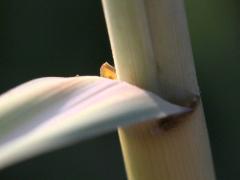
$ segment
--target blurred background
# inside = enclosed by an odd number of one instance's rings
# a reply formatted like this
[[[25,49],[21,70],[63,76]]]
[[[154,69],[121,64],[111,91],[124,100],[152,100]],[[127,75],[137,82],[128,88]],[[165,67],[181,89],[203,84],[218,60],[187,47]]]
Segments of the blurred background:
[[[0,22],[0,94],[21,83],[37,77],[54,76],[98,75],[100,65],[106,61],[112,63],[112,56],[100,0],[85,1],[73,0],[66,1],[62,0],[0,0],[1,11]],[[237,101],[240,100],[240,20],[240,2],[236,0],[186,0],[186,7],[196,67],[206,115],[216,172],[218,180],[233,180],[240,179],[240,129],[240,120],[237,114],[240,109]],[[75,179],[98,180],[126,180],[121,152],[116,131],[115,132],[69,147],[23,162],[0,172],[0,180],[54,180]]]

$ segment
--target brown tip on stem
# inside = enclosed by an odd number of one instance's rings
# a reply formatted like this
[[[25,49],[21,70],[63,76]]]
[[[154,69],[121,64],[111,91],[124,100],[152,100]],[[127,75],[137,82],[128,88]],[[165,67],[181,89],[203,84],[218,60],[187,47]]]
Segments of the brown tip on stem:
[[[169,116],[163,119],[158,122],[158,128],[160,128],[160,130],[168,131],[169,130],[175,128],[182,122],[181,120],[189,119],[185,117],[191,115],[199,104],[200,100],[200,96],[196,95],[190,99],[190,100],[186,102],[185,106],[191,110],[187,111],[186,111],[182,113],[174,115]]]

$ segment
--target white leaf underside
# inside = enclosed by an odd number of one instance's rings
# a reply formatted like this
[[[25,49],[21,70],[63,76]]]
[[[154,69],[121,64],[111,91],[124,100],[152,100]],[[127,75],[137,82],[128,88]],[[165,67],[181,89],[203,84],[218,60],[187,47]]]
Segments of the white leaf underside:
[[[150,92],[148,92],[132,85],[120,81],[107,79],[95,76],[79,76],[68,78],[50,77],[33,80],[17,87],[3,94],[0,98],[0,169],[4,168],[15,163],[32,157],[45,152],[55,149],[98,135],[114,130],[121,126],[124,126],[148,120],[160,119],[172,115],[176,115],[187,111],[190,109],[171,104]]]

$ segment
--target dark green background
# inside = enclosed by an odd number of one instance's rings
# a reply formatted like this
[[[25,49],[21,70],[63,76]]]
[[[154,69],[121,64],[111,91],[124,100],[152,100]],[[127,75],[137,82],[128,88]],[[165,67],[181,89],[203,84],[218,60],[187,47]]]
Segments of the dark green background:
[[[0,93],[16,85],[34,78],[47,76],[97,75],[101,64],[106,60],[111,62],[112,57],[100,1],[96,0],[87,1],[73,0],[1,0],[1,14],[0,45],[1,49],[0,60]],[[240,122],[237,114],[240,109],[238,105],[240,87],[239,83],[240,69],[240,20],[240,4],[238,0],[187,0],[186,5],[195,61],[205,109],[218,180],[235,180],[240,179],[240,144],[239,140],[240,136],[239,126]],[[91,180],[121,180],[126,179],[119,145],[116,133],[112,133],[101,137],[41,156],[12,167],[0,172],[0,180],[33,180],[45,180],[82,179]]]

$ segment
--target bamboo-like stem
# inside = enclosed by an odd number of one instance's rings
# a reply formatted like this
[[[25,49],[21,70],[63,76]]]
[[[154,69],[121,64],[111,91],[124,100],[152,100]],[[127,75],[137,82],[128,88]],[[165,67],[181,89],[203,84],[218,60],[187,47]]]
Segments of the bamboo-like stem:
[[[103,6],[109,34],[115,64],[118,78],[152,91],[172,102],[183,104],[193,95],[198,95],[199,93],[194,67],[190,42],[184,8],[183,0],[103,0]],[[164,130],[155,122],[140,124],[131,127],[118,129],[119,135],[127,173],[129,180],[213,180],[215,179],[209,142],[201,102],[193,113],[180,119],[175,128]]]

